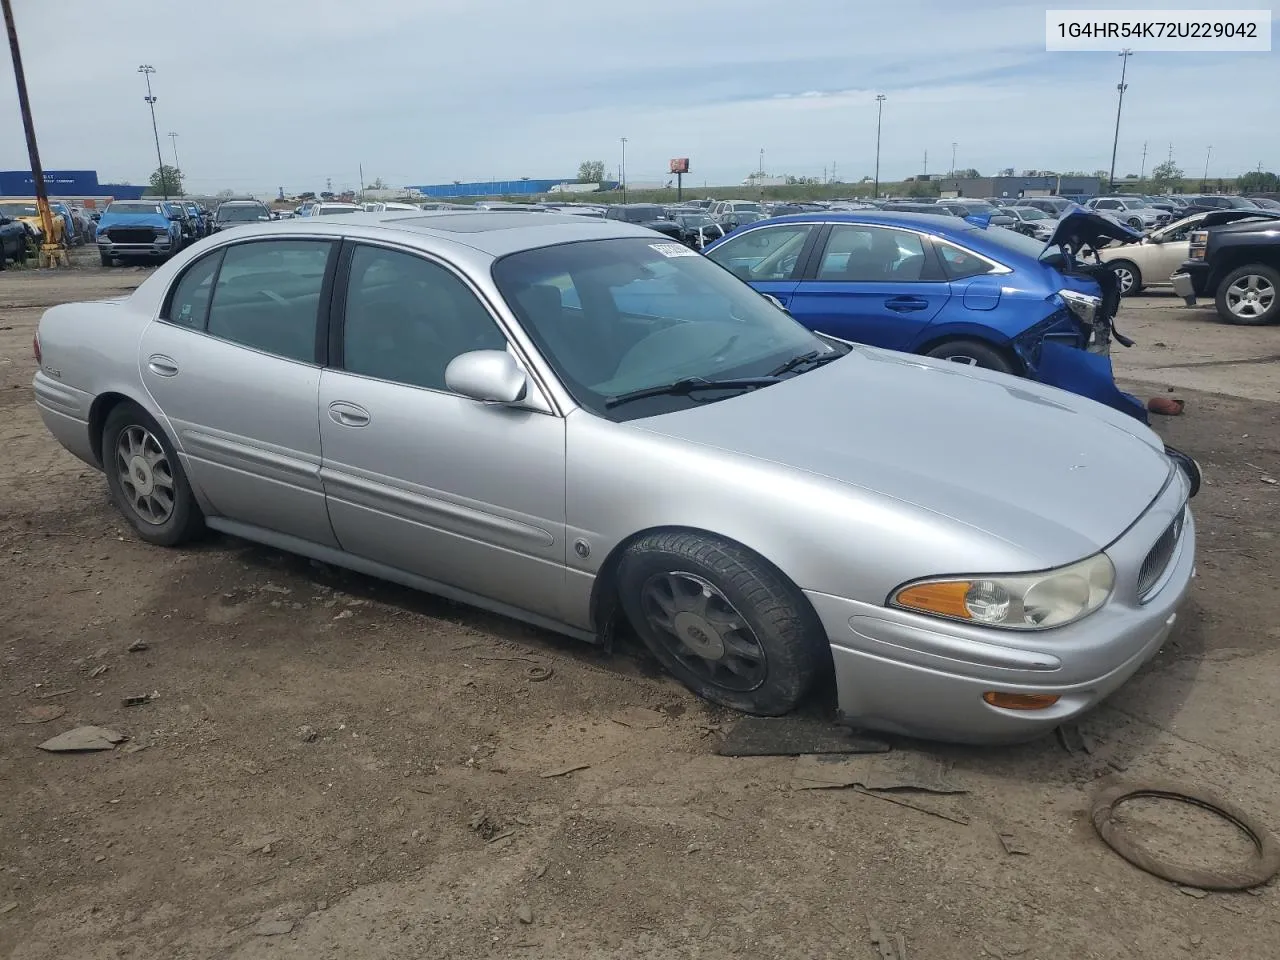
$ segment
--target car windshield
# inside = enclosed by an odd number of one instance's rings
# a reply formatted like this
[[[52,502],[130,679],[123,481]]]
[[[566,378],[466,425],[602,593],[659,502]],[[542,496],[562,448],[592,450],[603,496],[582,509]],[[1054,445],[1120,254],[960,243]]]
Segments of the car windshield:
[[[267,216],[267,208],[256,205],[240,205],[232,206],[224,205],[218,208],[217,220],[232,222],[240,222],[255,221],[262,217]]]
[[[701,213],[694,214],[683,212],[679,212],[674,215],[683,226],[695,228],[701,226],[709,226],[715,222],[708,216]]]
[[[1016,208],[1006,208],[1026,220],[1050,219],[1047,215],[1039,209],[1026,207],[1020,207]]]
[[[10,203],[8,204],[0,204],[0,212],[9,217],[33,217],[39,215],[37,207],[33,204],[18,204]]]
[[[735,213],[740,212],[760,212],[761,208],[759,204],[754,202],[746,202],[736,201],[731,203],[731,208]]]
[[[961,204],[972,213],[981,213],[998,212],[999,208],[992,204],[982,201],[966,200]]]
[[[528,250],[502,257],[491,270],[499,290],[573,397],[583,407],[609,419],[621,420],[670,412],[733,395],[726,390],[661,395],[610,408],[608,400],[631,392],[697,378],[709,380],[769,376],[785,363],[803,355],[835,355],[835,350],[726,270],[681,244],[635,237],[578,242]]]
[[[105,212],[106,215],[117,214],[156,214],[163,215],[163,210],[159,204],[150,203],[117,201],[110,203]]]
[[[1044,242],[1011,230],[999,228],[997,229],[975,230],[975,235],[980,235],[991,242],[1012,252],[1038,259],[1045,251]]]

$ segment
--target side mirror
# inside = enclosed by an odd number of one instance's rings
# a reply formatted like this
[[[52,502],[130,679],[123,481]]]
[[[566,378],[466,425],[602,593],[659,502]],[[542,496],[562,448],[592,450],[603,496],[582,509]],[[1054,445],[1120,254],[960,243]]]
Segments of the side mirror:
[[[450,391],[477,401],[496,403],[515,403],[525,398],[528,388],[527,376],[510,353],[499,350],[478,350],[462,354],[454,358],[448,365],[445,372],[445,384]]]

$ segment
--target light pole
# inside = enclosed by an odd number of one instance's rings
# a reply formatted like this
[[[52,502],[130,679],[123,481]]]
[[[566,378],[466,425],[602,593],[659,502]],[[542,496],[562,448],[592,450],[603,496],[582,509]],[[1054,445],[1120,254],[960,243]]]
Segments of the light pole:
[[[875,169],[873,193],[873,199],[877,199],[879,191],[878,188],[879,182],[880,160],[881,123],[883,103],[886,98],[884,94],[877,94],[876,98],[878,110],[877,117],[877,127],[876,146]]]
[[[763,157],[764,159],[764,148],[762,147],[759,152],[758,172],[761,178],[763,178],[764,172]]]
[[[175,159],[175,170],[180,172],[180,164],[178,150],[176,144],[176,140],[178,136],[177,132],[170,131],[167,135],[171,140],[172,147]]]
[[[1212,144],[1207,147],[1205,166],[1204,169],[1204,174],[1202,178],[1201,189],[1202,193],[1207,187],[1207,180],[1210,160],[1212,149]]]
[[[141,65],[136,71],[143,74],[146,81],[147,95],[145,99],[150,108],[158,165],[158,172],[160,179],[163,198],[168,200],[168,184],[163,167],[164,167],[159,141],[155,115],[156,96],[152,95],[150,83],[150,75],[156,72],[154,67],[150,65]]]
[[[956,169],[956,158],[957,142],[952,142],[952,153],[950,174],[953,179],[955,177]]]
[[[621,163],[619,172],[622,190],[622,197],[623,203],[627,203],[626,168],[626,151],[627,137],[620,137],[621,147]]]
[[[1108,192],[1114,191],[1114,175],[1118,145],[1118,139],[1123,99],[1127,85],[1125,81],[1127,68],[1127,59],[1133,54],[1130,48],[1124,48],[1119,54],[1122,58],[1122,73],[1121,82],[1117,85],[1118,95],[1118,100],[1113,147],[1113,152],[1108,183]]]

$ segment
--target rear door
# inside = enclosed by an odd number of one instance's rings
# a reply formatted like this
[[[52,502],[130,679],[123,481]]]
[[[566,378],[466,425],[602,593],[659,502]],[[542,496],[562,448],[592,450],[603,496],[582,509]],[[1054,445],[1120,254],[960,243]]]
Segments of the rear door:
[[[943,308],[952,294],[928,239],[913,231],[886,226],[840,223],[832,224],[821,249],[809,261],[804,275],[795,286],[788,307],[792,315],[809,329],[846,339],[891,349],[908,350]]]
[[[774,297],[788,308],[802,270],[824,227],[818,223],[786,223],[747,230],[726,240],[707,252],[709,258],[732,272],[760,292]]]
[[[140,343],[140,376],[177,437],[183,466],[218,516],[334,547],[320,480],[321,449],[317,406],[322,354],[320,312],[327,307],[338,245],[330,240],[289,238],[246,241],[221,248],[194,261],[179,276],[164,303],[160,318],[146,327]]]

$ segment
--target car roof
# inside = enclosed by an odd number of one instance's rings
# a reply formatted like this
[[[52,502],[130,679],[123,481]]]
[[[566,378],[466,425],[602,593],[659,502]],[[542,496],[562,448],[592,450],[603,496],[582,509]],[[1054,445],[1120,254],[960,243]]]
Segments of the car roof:
[[[382,213],[359,212],[336,219],[308,218],[273,221],[236,229],[235,238],[302,235],[362,238],[404,243],[430,251],[450,246],[471,248],[494,258],[523,250],[585,240],[636,237],[669,242],[663,235],[642,226],[621,221],[536,211],[518,212],[387,211]]]
[[[971,232],[978,229],[961,218],[945,214],[918,213],[905,211],[895,212],[888,210],[870,210],[866,211],[833,211],[793,214],[751,224],[745,229],[755,229],[777,223],[851,223],[870,225],[905,227],[950,234]]]

